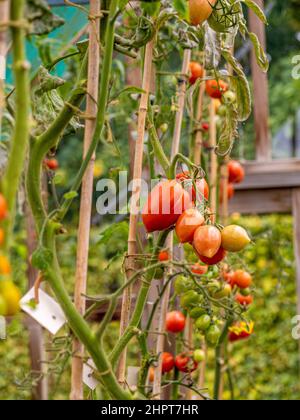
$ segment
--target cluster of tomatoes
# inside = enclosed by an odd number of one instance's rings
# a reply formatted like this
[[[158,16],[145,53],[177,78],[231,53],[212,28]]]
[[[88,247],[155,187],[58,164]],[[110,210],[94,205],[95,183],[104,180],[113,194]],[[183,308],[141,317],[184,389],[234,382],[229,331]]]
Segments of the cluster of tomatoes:
[[[11,277],[11,266],[9,261],[5,255],[0,254],[0,316],[14,316],[19,310],[19,303],[21,296],[20,291],[16,285],[12,282]],[[2,194],[0,194],[0,223],[7,218],[8,212],[7,204],[6,200]],[[4,239],[4,233],[3,229],[0,229],[0,244],[3,245]]]
[[[223,276],[225,280],[230,286],[233,289],[237,290],[236,298],[236,302],[243,306],[250,306],[253,302],[253,297],[251,293],[251,288],[253,281],[251,274],[243,270],[229,271],[223,270]]]

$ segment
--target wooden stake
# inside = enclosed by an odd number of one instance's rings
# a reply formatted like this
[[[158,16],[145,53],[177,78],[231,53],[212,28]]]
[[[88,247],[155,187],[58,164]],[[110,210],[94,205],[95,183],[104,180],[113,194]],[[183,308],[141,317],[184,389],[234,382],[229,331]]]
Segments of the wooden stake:
[[[210,180],[211,184],[210,195],[211,196],[210,207],[213,214],[213,222],[216,223],[217,199],[217,183],[218,161],[217,156],[215,152],[217,132],[216,131],[215,110],[214,101],[211,99],[209,111],[210,121],[209,144],[211,149],[210,156],[210,160],[211,164],[210,169]]]
[[[93,190],[94,156],[90,162],[83,179],[81,193],[78,238],[77,258],[76,267],[75,288],[74,299],[77,310],[82,314],[85,312],[86,302],[83,296],[86,292],[88,263],[91,215]],[[87,96],[86,113],[89,115],[96,115],[97,111],[98,88],[99,80],[100,52],[99,40],[100,34],[99,17],[96,21],[90,23],[89,32],[89,54]],[[82,357],[84,353],[84,348],[79,340],[74,339],[73,345],[71,389],[70,400],[83,400],[83,387],[82,378],[83,364]],[[84,147],[83,155],[85,156],[92,140],[95,128],[96,119],[88,119],[85,126]],[[100,10],[100,0],[91,0],[90,5],[90,16],[99,16]]]
[[[147,44],[145,51],[144,67],[142,87],[144,92],[141,96],[138,118],[138,135],[135,148],[135,156],[134,161],[132,195],[130,207],[129,235],[128,238],[128,253],[126,261],[126,275],[128,279],[134,274],[136,266],[134,255],[137,254],[137,229],[139,214],[139,205],[141,190],[141,186],[143,154],[145,131],[145,127],[151,83],[154,42],[154,39]],[[130,316],[131,300],[131,287],[124,290],[123,295],[120,326],[120,336],[122,336],[128,324]],[[121,355],[117,375],[120,383],[125,383],[126,375],[126,366],[127,350],[125,349]]]
[[[185,50],[183,59],[182,70],[183,79],[180,82],[178,97],[178,110],[176,114],[175,125],[172,146],[171,159],[173,159],[179,151],[181,133],[185,102],[186,91],[188,78],[187,77],[189,69],[189,65],[191,58],[191,50]],[[161,399],[161,375],[162,359],[161,355],[164,349],[165,336],[163,334],[165,331],[165,321],[168,308],[169,300],[171,289],[171,283],[169,282],[163,298],[161,304],[158,329],[158,336],[156,348],[156,352],[159,356],[158,364],[155,370],[153,389],[153,394],[155,399]],[[173,254],[173,232],[168,237],[166,246],[171,254]],[[170,269],[167,274],[170,275]]]
[[[200,83],[199,91],[197,105],[196,117],[197,125],[196,129],[197,129],[195,138],[194,155],[194,163],[197,165],[201,165],[202,144],[203,140],[203,135],[200,124],[202,119],[203,111],[203,102],[205,91],[205,82]],[[203,73],[203,79],[205,76],[205,70]]]
[[[7,34],[6,30],[0,30],[0,137],[1,135],[3,110],[5,106],[5,94],[4,89],[5,81],[6,65],[7,43]],[[0,3],[0,24],[9,21],[10,0],[2,0]]]

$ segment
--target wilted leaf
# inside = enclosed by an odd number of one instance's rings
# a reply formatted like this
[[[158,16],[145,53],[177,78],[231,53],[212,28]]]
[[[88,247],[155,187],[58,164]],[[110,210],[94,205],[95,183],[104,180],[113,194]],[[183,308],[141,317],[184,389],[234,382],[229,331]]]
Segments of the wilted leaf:
[[[267,57],[260,43],[258,38],[255,33],[250,32],[248,35],[254,47],[254,50],[257,62],[260,68],[265,72],[267,72],[269,68],[269,62]]]
[[[230,153],[232,149],[235,139],[238,135],[237,127],[238,125],[237,112],[233,104],[227,104],[226,107],[226,113],[220,137],[218,139],[218,143],[216,149],[217,155],[224,157]]]
[[[45,0],[26,0],[26,17],[31,25],[31,29],[30,34],[41,35],[45,35],[49,33],[55,29],[61,26],[65,23],[64,19],[54,14],[49,6]]]
[[[264,13],[264,12],[255,1],[251,0],[243,0],[243,1],[256,15],[264,24],[268,24],[267,19]]]

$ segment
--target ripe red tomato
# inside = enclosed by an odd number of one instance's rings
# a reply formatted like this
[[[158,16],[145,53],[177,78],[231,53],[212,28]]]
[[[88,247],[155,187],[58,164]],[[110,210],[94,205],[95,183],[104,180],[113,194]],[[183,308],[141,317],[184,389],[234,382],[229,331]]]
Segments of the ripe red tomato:
[[[205,221],[204,217],[201,214],[197,209],[188,209],[180,216],[176,224],[176,233],[178,238],[181,243],[193,243],[194,234],[196,230],[199,226],[203,225]]]
[[[189,81],[191,85],[195,83],[196,82],[198,78],[202,78],[204,73],[204,70],[200,63],[193,61],[191,61],[189,65],[190,74],[190,78]]]
[[[158,255],[158,260],[161,262],[169,261],[170,260],[170,256],[168,251],[166,250],[162,251],[160,251]]]
[[[208,225],[204,226],[201,226],[195,231],[193,245],[199,255],[209,258],[214,257],[217,253],[221,245],[222,240],[221,238],[221,234],[218,228],[212,225]]]
[[[163,352],[162,355],[162,373],[166,373],[171,371],[174,368],[175,362],[174,358],[172,354],[168,352]]]
[[[162,181],[152,190],[148,197],[148,200],[142,212],[142,219],[146,229],[149,233],[156,231],[162,231],[170,227],[176,223],[180,215],[187,209],[192,207],[192,203],[188,194],[176,180],[170,181]]]
[[[229,182],[232,183],[240,183],[244,180],[245,176],[245,171],[241,164],[239,162],[232,160],[228,163],[228,170]]]
[[[216,2],[218,0],[189,0],[189,20],[190,24],[196,26],[203,23],[206,19],[207,20],[212,13],[213,10],[212,7]]]
[[[240,305],[244,306],[248,306],[252,304],[253,302],[253,297],[251,295],[245,296],[244,296],[241,294],[237,294],[236,296],[236,300]]]
[[[211,258],[203,257],[205,256],[198,255],[201,261],[209,266],[215,265],[221,262],[226,256],[226,252],[221,246],[220,248],[216,254]]]
[[[209,132],[210,124],[206,122],[205,122],[203,122],[202,125],[202,129],[207,132],[208,130]]]
[[[46,159],[45,158],[44,163],[47,167],[49,169],[54,171],[58,169],[59,168],[59,164],[57,160],[58,159],[51,158],[53,159]]]
[[[209,187],[205,179],[204,178],[198,179],[196,181],[197,195],[190,175],[188,171],[180,173],[176,176],[176,179],[182,183],[183,187],[189,194],[193,202],[195,202],[196,198],[201,202],[201,198],[204,197],[207,201],[209,198]]]
[[[176,356],[175,361],[175,365],[178,370],[185,373],[190,373],[197,369],[198,363],[194,360],[192,352],[186,352],[180,354]]]
[[[206,83],[206,92],[209,97],[216,99],[221,99],[223,94],[228,90],[228,84],[222,80],[220,79],[218,80],[208,80]]]
[[[8,210],[7,206],[7,202],[4,196],[0,193],[0,220],[2,220],[6,218]]]
[[[196,274],[197,275],[202,275],[206,274],[208,270],[208,266],[206,265],[202,265],[198,263],[195,263],[191,268],[192,273]]]
[[[243,270],[236,270],[232,275],[232,279],[235,285],[236,285],[241,289],[246,289],[250,287],[252,283],[252,276],[247,272]]]
[[[166,330],[169,332],[176,333],[180,332],[184,330],[185,326],[186,319],[183,313],[179,311],[174,311],[167,313],[166,320]]]

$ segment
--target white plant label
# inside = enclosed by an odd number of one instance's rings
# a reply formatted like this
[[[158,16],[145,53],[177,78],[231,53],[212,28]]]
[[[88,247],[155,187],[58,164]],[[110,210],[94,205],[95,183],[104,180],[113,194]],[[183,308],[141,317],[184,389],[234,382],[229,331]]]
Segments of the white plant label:
[[[95,366],[93,361],[94,360],[90,359],[84,364],[83,369],[83,383],[87,386],[92,390],[95,390],[97,387],[99,383],[100,382],[96,379],[95,379],[93,375],[95,370]]]
[[[57,302],[51,297],[42,290],[39,290],[39,304],[36,305],[34,301],[35,296],[34,293],[34,287],[21,299],[20,304],[22,310],[29,315],[52,334],[55,335],[63,326],[67,321],[63,312],[61,308]]]
[[[6,78],[6,57],[2,55],[0,55],[0,80],[5,80]]]

